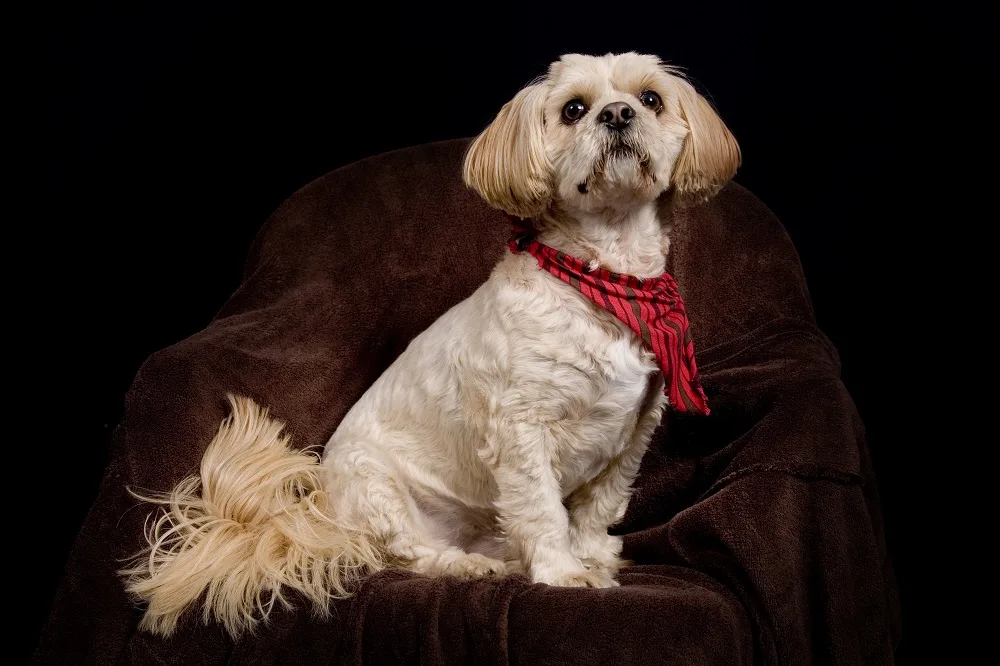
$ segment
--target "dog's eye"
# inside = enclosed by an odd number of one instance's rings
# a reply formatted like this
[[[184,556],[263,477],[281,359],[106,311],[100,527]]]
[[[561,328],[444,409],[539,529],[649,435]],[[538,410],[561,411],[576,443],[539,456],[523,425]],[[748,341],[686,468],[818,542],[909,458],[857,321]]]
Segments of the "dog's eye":
[[[587,108],[581,99],[575,99],[568,102],[564,107],[562,113],[563,120],[567,123],[574,123],[584,116],[587,110]]]
[[[638,98],[643,105],[657,113],[661,110],[663,106],[661,98],[656,92],[649,90],[641,92]]]

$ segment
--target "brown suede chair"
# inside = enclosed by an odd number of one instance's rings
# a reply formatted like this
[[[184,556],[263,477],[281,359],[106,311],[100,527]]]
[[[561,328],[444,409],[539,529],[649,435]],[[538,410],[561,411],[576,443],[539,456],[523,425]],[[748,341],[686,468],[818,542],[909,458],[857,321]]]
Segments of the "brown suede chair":
[[[332,618],[317,619],[306,609],[276,613],[269,625],[234,642],[194,611],[169,640],[136,631],[141,611],[126,594],[115,570],[142,545],[143,522],[148,513],[125,489],[167,490],[194,470],[225,412],[227,391],[251,396],[287,423],[296,445],[322,447],[352,404],[421,330],[483,282],[504,250],[512,219],[489,207],[461,183],[460,166],[467,141],[448,141],[377,156],[333,172],[302,188],[269,219],[251,248],[242,285],[207,328],[149,358],[134,379],[100,492],[77,538],[35,658],[39,663],[308,663],[376,662],[582,664],[668,663],[725,664],[890,663],[899,634],[897,598],[863,426],[839,376],[838,354],[817,327],[797,255],[780,223],[758,199],[734,183],[707,203],[672,213],[673,245],[668,264],[688,304],[701,375],[713,411],[710,417],[667,415],[645,457],[626,517],[614,531],[625,535],[625,556],[636,563],[620,573],[621,588],[602,590],[553,588],[516,576],[498,580],[462,581],[391,570],[369,577],[352,599],[334,602]]]

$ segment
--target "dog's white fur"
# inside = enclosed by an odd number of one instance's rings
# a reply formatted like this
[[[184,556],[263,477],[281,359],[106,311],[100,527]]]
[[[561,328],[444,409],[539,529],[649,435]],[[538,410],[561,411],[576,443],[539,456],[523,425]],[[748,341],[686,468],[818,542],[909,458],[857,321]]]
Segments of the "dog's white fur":
[[[324,613],[330,596],[345,596],[358,576],[388,566],[468,578],[524,571],[533,581],[561,586],[614,587],[622,541],[607,529],[622,518],[641,459],[666,405],[662,376],[652,355],[626,326],[567,285],[540,270],[533,256],[506,254],[485,284],[419,335],[349,411],[326,446],[322,463],[288,446],[278,425],[248,399],[233,398],[233,412],[207,450],[199,476],[183,481],[163,502],[166,511],[148,528],[149,551],[128,572],[130,589],[149,604],[141,626],[166,635],[172,632],[183,610],[201,598],[205,620],[220,620],[234,636],[266,616],[275,603],[286,603],[283,588],[296,589]],[[678,73],[651,56],[630,53],[597,57],[566,55],[552,65],[547,75],[520,91],[470,147],[464,166],[464,181],[494,206],[534,220],[541,242],[616,272],[651,278],[663,272],[668,244],[657,215],[657,197],[671,189],[678,195],[709,196],[731,178],[739,163],[738,144],[711,108]],[[612,102],[627,102],[637,114],[620,140],[596,118]],[[580,98],[589,109],[575,124],[561,119],[565,103]],[[664,101],[659,112],[640,104],[637,95],[651,89]]]

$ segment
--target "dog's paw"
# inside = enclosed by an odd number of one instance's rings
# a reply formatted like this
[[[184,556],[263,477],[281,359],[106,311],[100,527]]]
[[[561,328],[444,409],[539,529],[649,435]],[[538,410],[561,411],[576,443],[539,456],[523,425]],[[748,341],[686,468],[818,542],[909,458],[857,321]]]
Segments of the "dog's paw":
[[[560,587],[575,587],[606,588],[620,586],[608,572],[597,569],[587,570],[569,572],[555,576],[550,580],[543,580],[535,582],[544,582],[550,585]]]
[[[622,567],[631,565],[628,561],[621,559],[619,555],[622,549],[622,538],[618,536],[612,536],[605,533],[582,533],[573,531],[571,534],[572,552],[583,564],[589,570],[601,571],[613,577]]]
[[[417,558],[410,564],[409,569],[431,575],[449,575],[465,579],[479,578],[506,575],[507,571],[507,566],[503,561],[475,553],[469,553],[456,549],[451,549],[435,553]]]
[[[476,578],[502,576],[508,573],[505,562],[476,553],[462,553],[462,555],[444,566],[443,573],[461,578]]]
[[[616,557],[611,557],[606,559],[588,558],[582,558],[582,562],[587,569],[593,571],[601,571],[613,577],[616,576],[620,569],[624,567],[631,566],[633,562]]]

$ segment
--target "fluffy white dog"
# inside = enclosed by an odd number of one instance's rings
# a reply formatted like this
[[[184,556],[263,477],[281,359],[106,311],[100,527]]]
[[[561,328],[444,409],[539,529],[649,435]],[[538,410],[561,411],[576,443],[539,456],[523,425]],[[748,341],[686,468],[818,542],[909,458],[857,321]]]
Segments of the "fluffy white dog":
[[[662,368],[644,340],[618,318],[545,270],[529,252],[510,252],[498,263],[487,282],[420,334],[350,410],[328,442],[322,461],[289,447],[278,424],[248,399],[231,397],[233,411],[207,449],[200,472],[157,501],[165,508],[147,530],[150,548],[126,573],[130,590],[149,604],[141,626],[164,635],[173,631],[183,610],[201,600],[205,621],[218,620],[235,636],[262,619],[290,588],[301,592],[323,613],[331,596],[345,596],[360,576],[390,565],[428,574],[473,577],[523,572],[533,581],[557,586],[610,587],[620,564],[621,538],[608,535],[608,527],[622,518],[641,459],[667,404]],[[490,204],[521,218],[532,218],[536,241],[581,260],[586,267],[647,279],[663,274],[668,243],[657,215],[657,199],[668,190],[682,196],[708,197],[733,176],[740,159],[737,143],[707,102],[675,71],[651,56],[630,53],[598,57],[565,55],[545,75],[520,91],[470,147],[464,164],[464,181]]]

